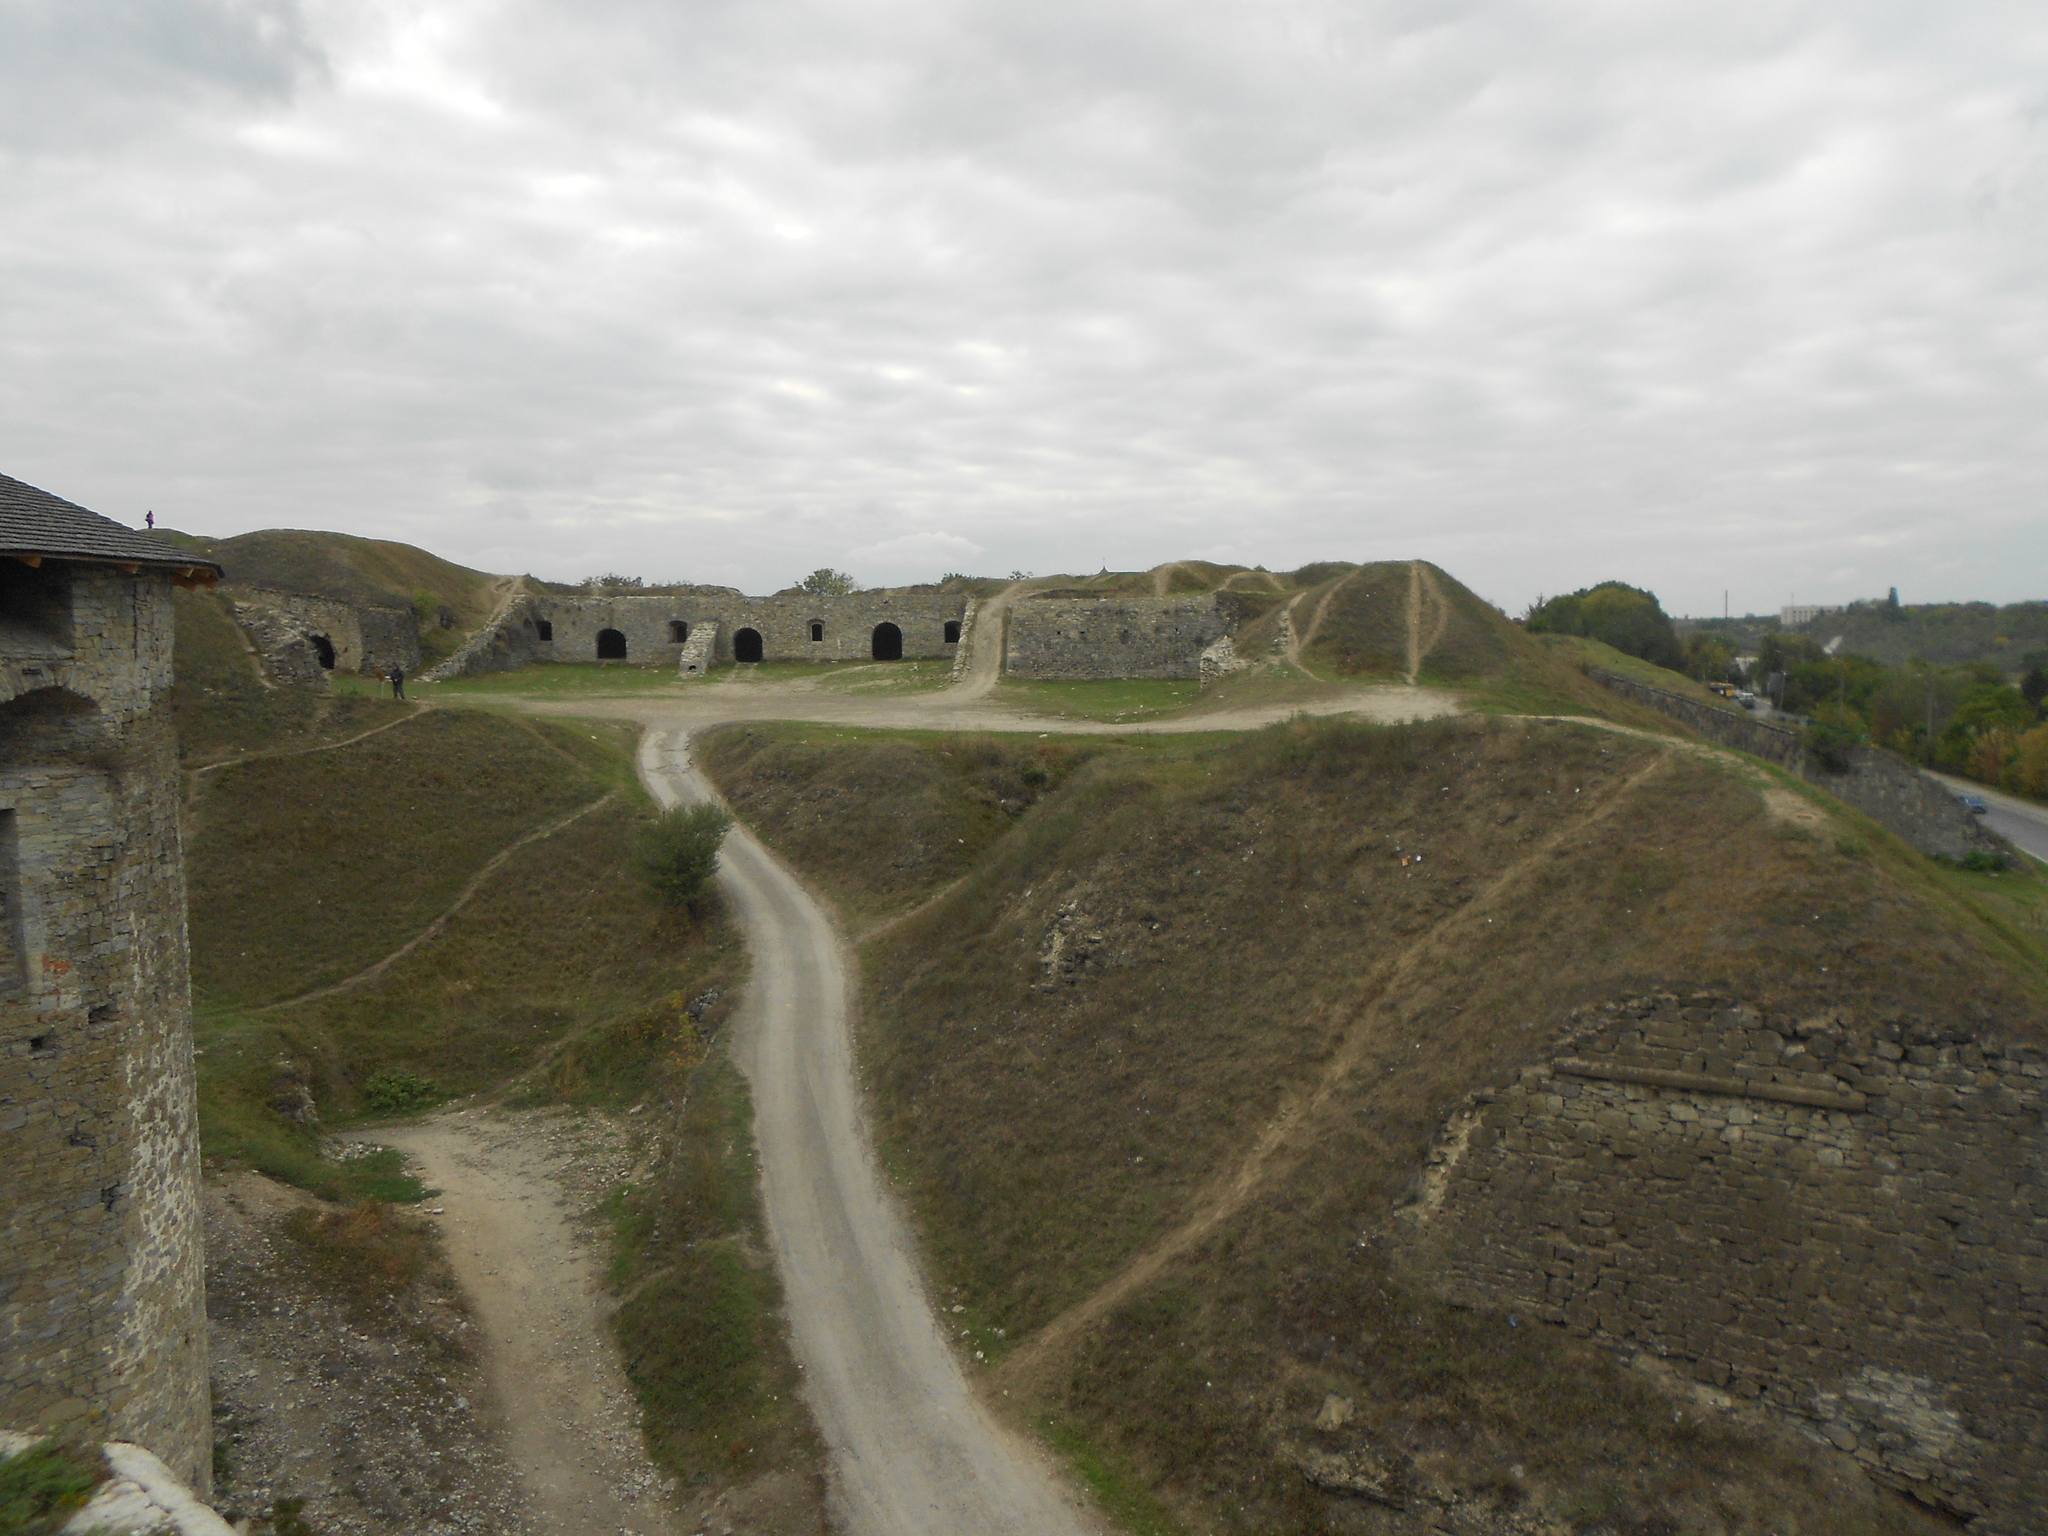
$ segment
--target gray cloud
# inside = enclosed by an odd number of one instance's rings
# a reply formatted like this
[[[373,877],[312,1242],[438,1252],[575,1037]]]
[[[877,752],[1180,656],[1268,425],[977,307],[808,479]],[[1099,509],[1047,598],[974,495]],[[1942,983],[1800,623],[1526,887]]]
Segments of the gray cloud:
[[[222,531],[287,522],[411,539],[477,565],[573,576],[606,566],[773,588],[824,562],[880,582],[957,568],[1095,569],[1212,551],[1280,567],[1311,558],[1432,556],[1504,604],[1618,574],[1697,611],[1862,594],[2037,596],[2048,543],[2040,502],[2048,315],[2038,257],[2048,197],[2040,18],[2018,7],[1552,9],[1507,3],[1359,6],[505,3],[200,5],[0,8],[0,41],[34,39],[46,91],[74,101],[75,133],[46,105],[0,119],[0,459],[8,470],[112,513]]]

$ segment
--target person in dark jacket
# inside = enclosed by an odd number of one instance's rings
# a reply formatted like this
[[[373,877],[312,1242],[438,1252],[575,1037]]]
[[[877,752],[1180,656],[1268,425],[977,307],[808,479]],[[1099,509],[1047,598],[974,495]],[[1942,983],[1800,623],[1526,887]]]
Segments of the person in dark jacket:
[[[402,665],[395,665],[389,676],[394,698],[400,700],[405,699],[404,687],[405,675]]]

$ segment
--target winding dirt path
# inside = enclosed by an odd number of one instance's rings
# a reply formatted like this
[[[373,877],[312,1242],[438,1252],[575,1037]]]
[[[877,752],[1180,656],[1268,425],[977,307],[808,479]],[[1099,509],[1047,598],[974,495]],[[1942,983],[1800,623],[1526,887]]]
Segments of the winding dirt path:
[[[719,873],[747,934],[755,970],[739,1020],[736,1051],[752,1087],[768,1229],[785,1285],[796,1354],[805,1373],[806,1396],[831,1457],[833,1523],[854,1536],[958,1536],[966,1532],[1072,1536],[1098,1529],[1091,1512],[1064,1485],[1043,1452],[1001,1427],[974,1396],[927,1298],[907,1223],[888,1191],[873,1155],[852,1063],[847,959],[839,936],[812,898],[742,825],[725,842]],[[643,781],[665,807],[713,798],[689,765],[686,728],[649,731],[638,758]]]
[[[378,1141],[405,1151],[422,1177],[440,1192],[437,1206],[447,1255],[485,1336],[487,1371],[504,1413],[509,1445],[538,1529],[559,1536],[679,1536],[688,1530],[673,1511],[663,1479],[644,1455],[634,1400],[608,1329],[598,1261],[570,1217],[568,1153],[540,1128],[541,1117],[460,1112],[378,1132]]]

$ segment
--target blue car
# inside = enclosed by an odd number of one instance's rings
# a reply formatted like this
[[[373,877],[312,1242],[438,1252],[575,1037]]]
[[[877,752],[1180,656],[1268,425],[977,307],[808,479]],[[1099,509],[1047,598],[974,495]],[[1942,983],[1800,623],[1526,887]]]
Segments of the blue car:
[[[1988,809],[1985,801],[1981,796],[1974,794],[1964,794],[1959,797],[1964,807],[1974,815],[1982,816],[1986,814]]]

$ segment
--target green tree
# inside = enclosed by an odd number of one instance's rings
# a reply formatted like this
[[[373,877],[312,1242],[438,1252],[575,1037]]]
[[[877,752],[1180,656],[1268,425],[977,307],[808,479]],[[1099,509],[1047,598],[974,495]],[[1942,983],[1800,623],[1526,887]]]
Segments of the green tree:
[[[2038,716],[2043,712],[2044,700],[2048,700],[2048,658],[2036,653],[2026,658],[2028,665],[2022,675],[2018,686],[2022,697]]]
[[[798,583],[800,591],[817,596],[845,596],[860,590],[858,582],[848,573],[827,567],[820,567]]]
[[[1609,582],[1539,602],[1524,617],[1530,631],[1577,635],[1597,640],[1629,655],[1675,670],[1683,670],[1687,663],[1672,626],[1655,594],[1620,582]]]
[[[1704,632],[1695,632],[1686,638],[1684,649],[1687,673],[1699,681],[1738,681],[1731,668],[1737,650],[1729,640]]]
[[[713,803],[672,808],[642,828],[636,839],[635,864],[651,892],[664,906],[681,907],[694,904],[717,867],[719,849],[734,820],[728,811]]]
[[[1975,773],[1991,782],[1998,782],[1999,771],[1985,766],[2004,754],[1980,751],[1980,744],[1991,742],[2015,742],[2032,722],[2034,714],[2018,688],[2001,681],[1979,680],[1964,693],[1940,735],[1936,754],[1938,762],[1959,772]]]
[[[1830,773],[1846,773],[1852,765],[1852,750],[1866,738],[1863,722],[1855,712],[1838,704],[1828,703],[1820,706],[1805,731],[1806,750]]]

